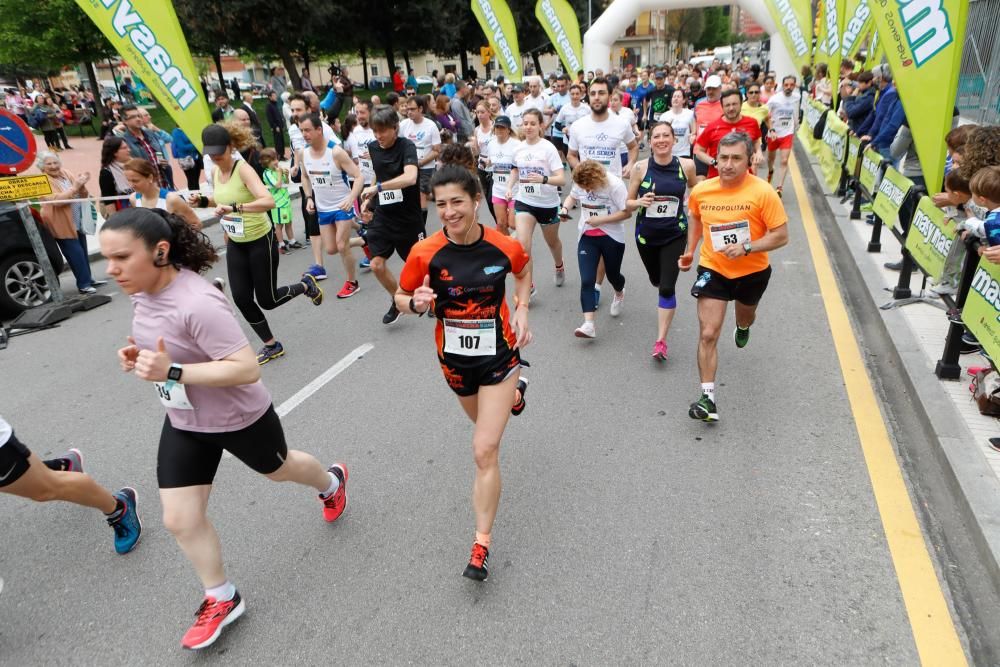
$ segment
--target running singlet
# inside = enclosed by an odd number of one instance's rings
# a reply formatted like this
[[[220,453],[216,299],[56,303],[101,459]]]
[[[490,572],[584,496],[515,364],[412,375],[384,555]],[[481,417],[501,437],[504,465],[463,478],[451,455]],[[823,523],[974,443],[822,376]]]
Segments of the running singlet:
[[[691,157],[691,125],[694,118],[694,114],[692,110],[685,108],[679,112],[675,112],[671,109],[666,112],[661,116],[661,120],[670,124],[673,130],[675,141],[672,151],[673,155],[679,157]]]
[[[237,242],[246,242],[253,241],[266,235],[271,229],[272,225],[266,213],[262,212],[251,212],[237,213],[233,212],[225,215],[220,220],[220,224],[227,234],[230,240]],[[256,199],[243,182],[240,173],[239,166],[242,161],[238,161],[234,163],[232,174],[226,183],[220,183],[221,170],[216,168],[213,175],[214,185],[214,199],[217,204],[225,205],[250,203]]]
[[[587,219],[591,217],[610,215],[625,210],[627,199],[627,188],[621,179],[611,174],[607,174],[608,185],[601,189],[589,192],[574,184],[570,195],[580,203],[581,212],[578,224],[578,238],[585,235],[592,236],[607,236],[620,243],[625,243],[625,222],[609,223],[594,227],[587,224]]]
[[[724,118],[720,118],[707,126],[703,132],[699,135],[696,144],[705,149],[712,158],[717,157],[719,141],[728,134],[735,131],[746,132],[756,147],[760,143],[762,136],[760,125],[754,118],[742,115],[736,123],[730,123]],[[709,165],[707,177],[712,178],[719,175],[716,167]]]
[[[367,144],[375,140],[374,131],[370,128],[363,128],[357,125],[345,141],[344,147],[359,166],[365,185],[372,185],[375,181],[374,172]]]
[[[619,145],[631,143],[636,138],[627,120],[610,112],[604,121],[595,121],[592,116],[579,119],[573,125],[570,131],[568,146],[569,150],[578,152],[580,160],[594,160],[603,165],[608,173],[618,176],[622,176],[622,167],[619,157]]]
[[[325,148],[322,157],[315,157],[312,153],[312,148],[305,149],[302,153],[303,163],[312,188],[317,212],[325,213],[337,210],[343,201],[351,195],[351,189],[348,183],[348,175],[335,162],[333,151],[335,146],[331,143]]]
[[[433,146],[441,144],[441,136],[437,125],[431,119],[425,118],[418,124],[409,119],[404,120],[400,123],[398,136],[408,139],[415,147],[418,161],[423,160],[430,152]],[[437,159],[424,165],[419,169],[435,169],[438,165]]]
[[[508,186],[510,182],[515,153],[522,143],[516,139],[510,137],[506,142],[501,144],[495,137],[488,147],[489,151],[488,155],[493,173],[493,183],[491,196],[501,199],[505,199]]]
[[[795,120],[798,115],[800,99],[800,94],[797,90],[790,96],[786,96],[783,91],[771,96],[766,105],[770,112],[771,120],[771,125],[779,139],[794,133]]]
[[[182,365],[221,360],[249,345],[226,297],[217,289],[193,271],[182,268],[172,282],[156,294],[138,293],[131,296],[133,307],[132,335],[139,349],[156,350],[158,338],[163,338],[171,360]],[[178,384],[168,390],[165,383],[154,383],[146,389],[150,399],[157,398],[163,405],[173,427],[180,430],[209,433],[237,431],[255,423],[271,406],[271,395],[259,380],[251,384],[228,387],[214,387]]]
[[[737,278],[766,269],[769,264],[767,252],[754,252],[731,259],[720,253],[720,248],[733,243],[741,245],[747,241],[754,241],[764,236],[768,230],[787,224],[787,217],[780,198],[772,187],[765,181],[749,173],[738,187],[730,188],[722,187],[720,179],[709,179],[698,184],[692,189],[688,204],[691,215],[701,220],[703,236],[698,263],[729,278]]]
[[[420,208],[420,196],[418,183],[399,189],[386,189],[373,195],[374,209],[373,225],[381,224],[394,231],[407,233],[423,230],[423,219]],[[402,175],[406,165],[417,166],[417,151],[412,141],[398,136],[393,145],[387,149],[383,149],[377,142],[369,143],[369,148],[376,180],[383,183]]]
[[[491,128],[489,132],[483,131],[482,127],[477,125],[474,130],[474,138],[476,142],[479,158],[477,163],[479,169],[489,172],[493,171],[493,167],[486,164],[489,152],[489,146],[496,138]]]
[[[158,198],[154,204],[148,205],[143,204],[141,193],[137,192],[135,193],[136,203],[137,207],[153,208],[157,208],[167,211],[167,197],[170,191],[166,188],[160,188],[158,195]]]
[[[635,230],[637,243],[641,245],[661,246],[687,233],[687,219],[684,207],[684,197],[687,186],[686,176],[679,160],[676,156],[666,165],[659,165],[651,156],[648,160],[646,173],[638,192],[639,198],[652,191],[654,195],[654,204],[648,208],[640,207],[637,214]]]
[[[479,224],[482,236],[478,241],[468,245],[452,244],[442,229],[414,246],[399,277],[400,288],[411,292],[423,284],[424,277],[430,275],[430,287],[438,295],[433,305],[436,318],[436,343],[439,359],[457,368],[471,368],[481,366],[511,353],[517,340],[510,325],[510,313],[504,296],[507,274],[517,274],[524,270],[529,258],[518,240]]]
[[[514,165],[518,170],[518,189],[514,199],[528,205],[544,208],[558,207],[560,202],[557,186],[539,183],[527,183],[522,180],[527,174],[535,173],[545,176],[549,176],[558,171],[563,169],[562,159],[557,150],[550,142],[541,138],[537,143],[533,144],[522,142],[515,153],[514,160]]]

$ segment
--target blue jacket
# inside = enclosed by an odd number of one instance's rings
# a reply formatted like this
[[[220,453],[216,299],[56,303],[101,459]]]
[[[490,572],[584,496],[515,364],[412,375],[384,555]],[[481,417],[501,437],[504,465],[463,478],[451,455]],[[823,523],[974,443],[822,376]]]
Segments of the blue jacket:
[[[845,103],[845,111],[847,115],[850,127],[855,133],[861,135],[858,130],[868,119],[871,114],[873,114],[875,105],[874,101],[875,97],[875,93],[874,88],[870,87],[858,96],[846,98]]]
[[[898,95],[894,86],[891,85],[882,91],[875,105],[874,113],[870,115],[864,123],[859,126],[856,132],[859,136],[870,135],[874,137],[872,133],[873,128],[877,128],[881,129],[882,125],[889,117],[894,108],[898,103]],[[897,126],[893,131],[885,145],[887,147],[899,126]]]
[[[127,128],[122,137],[129,147],[132,157],[144,159],[148,159],[148,155],[136,137],[135,138]],[[146,140],[151,146],[157,156],[158,160],[163,160],[165,155],[163,147],[158,137],[152,132],[143,128],[142,131]]]
[[[200,161],[201,157],[199,152],[184,132],[178,127],[173,130],[172,134],[173,144],[172,148],[175,157],[178,158],[190,157]]]
[[[906,118],[903,107],[897,96],[891,107],[887,111],[885,116],[880,123],[876,122],[872,129],[873,132],[872,145],[881,152],[888,149]]]

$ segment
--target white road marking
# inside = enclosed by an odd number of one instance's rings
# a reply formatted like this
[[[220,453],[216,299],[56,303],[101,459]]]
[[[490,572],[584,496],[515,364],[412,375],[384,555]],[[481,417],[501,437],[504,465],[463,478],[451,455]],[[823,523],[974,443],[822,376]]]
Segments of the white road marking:
[[[365,343],[352,351],[276,408],[276,412],[280,418],[284,417],[357,361],[374,348],[372,343]],[[227,451],[223,453],[226,458],[231,458],[232,454]]]

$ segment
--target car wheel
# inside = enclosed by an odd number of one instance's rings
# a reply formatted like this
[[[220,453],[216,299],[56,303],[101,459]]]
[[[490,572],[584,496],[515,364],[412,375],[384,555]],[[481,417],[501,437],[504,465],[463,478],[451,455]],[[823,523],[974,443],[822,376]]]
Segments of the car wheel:
[[[17,313],[42,304],[49,300],[51,292],[47,285],[42,268],[34,255],[30,253],[21,253],[9,256],[0,260],[0,312]]]

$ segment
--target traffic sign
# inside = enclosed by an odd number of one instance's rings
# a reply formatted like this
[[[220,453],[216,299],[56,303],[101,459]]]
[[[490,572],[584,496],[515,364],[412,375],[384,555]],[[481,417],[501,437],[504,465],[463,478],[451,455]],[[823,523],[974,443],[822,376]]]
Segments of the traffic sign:
[[[26,170],[33,164],[37,151],[35,139],[29,127],[17,116],[5,110],[0,110],[0,174],[15,174]]]
[[[51,194],[52,190],[47,175],[34,175],[33,176],[0,178],[0,201],[11,201],[29,199]]]

